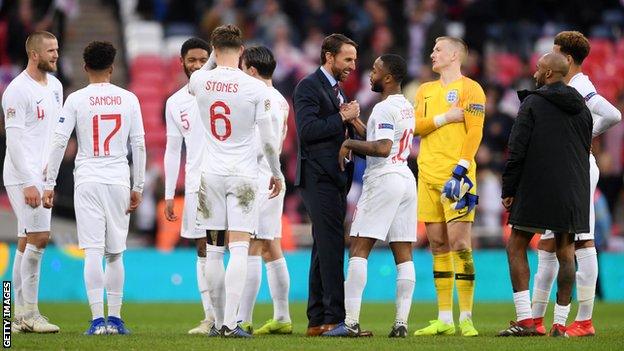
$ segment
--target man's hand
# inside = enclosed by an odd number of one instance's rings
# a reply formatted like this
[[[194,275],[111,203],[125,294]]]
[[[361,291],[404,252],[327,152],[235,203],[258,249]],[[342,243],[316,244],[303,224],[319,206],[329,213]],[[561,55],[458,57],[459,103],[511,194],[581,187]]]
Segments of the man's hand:
[[[55,190],[44,190],[44,192],[42,198],[43,207],[49,209],[53,207],[54,191]]]
[[[345,163],[347,163],[351,161],[351,151],[347,146],[349,138],[343,142],[343,143],[339,151],[338,160],[339,166],[341,171],[345,171]]]
[[[358,117],[359,117],[360,111],[360,107],[358,102],[354,100],[348,103],[345,103],[340,106],[340,113],[343,122],[347,122]]]
[[[131,191],[130,203],[129,207],[126,212],[126,214],[128,214],[132,212],[137,209],[142,200],[142,196],[141,192]]]
[[[272,176],[270,179],[269,189],[271,192],[269,195],[269,199],[271,199],[277,196],[281,192],[282,186],[282,181],[280,178]]]
[[[434,122],[437,128],[439,128],[447,124],[452,123],[464,123],[464,110],[458,106],[458,102],[457,101],[452,104],[451,108],[445,113],[438,115],[434,117]]]
[[[463,108],[458,107],[458,101],[454,102],[452,106],[445,114],[445,118],[447,123],[451,123],[462,122],[464,121],[464,112]]]
[[[457,202],[464,197],[465,194],[473,187],[473,183],[466,175],[467,169],[460,165],[456,165],[451,177],[446,183],[443,188],[442,193],[445,197],[454,202]]]
[[[502,200],[502,205],[503,205],[505,209],[509,211],[512,205],[514,198],[515,197],[507,197],[503,199]]]
[[[447,198],[443,193],[441,196],[441,202],[450,206],[453,210],[459,211],[465,208],[467,209],[465,213],[469,213],[475,208],[478,203],[478,196],[470,193],[466,193],[459,201],[452,201]]]
[[[41,203],[41,197],[39,192],[36,186],[34,186],[24,187],[23,192],[25,199],[25,203],[34,208],[38,207]]]
[[[174,200],[172,199],[167,199],[169,200],[165,200],[165,207],[164,211],[166,219],[171,222],[176,221],[178,220],[178,216],[175,214],[174,207]]]

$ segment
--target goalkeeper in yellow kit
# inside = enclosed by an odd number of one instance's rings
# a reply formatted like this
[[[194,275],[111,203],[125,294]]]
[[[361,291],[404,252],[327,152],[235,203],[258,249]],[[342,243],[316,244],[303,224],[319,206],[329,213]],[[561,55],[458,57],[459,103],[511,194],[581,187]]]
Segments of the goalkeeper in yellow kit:
[[[433,71],[440,75],[440,79],[422,84],[417,91],[415,101],[415,133],[421,136],[420,149],[418,160],[418,219],[425,222],[427,234],[433,256],[433,272],[438,301],[439,314],[437,319],[430,322],[429,326],[416,331],[414,335],[453,335],[456,331],[453,318],[453,283],[456,282],[460,310],[459,327],[463,336],[474,336],[479,335],[472,322],[472,313],[475,273],[471,247],[471,229],[478,197],[476,193],[476,166],[474,158],[481,141],[484,120],[485,98],[483,90],[479,84],[461,74],[461,64],[467,53],[467,45],[460,39],[449,37],[438,37],[431,56]]]

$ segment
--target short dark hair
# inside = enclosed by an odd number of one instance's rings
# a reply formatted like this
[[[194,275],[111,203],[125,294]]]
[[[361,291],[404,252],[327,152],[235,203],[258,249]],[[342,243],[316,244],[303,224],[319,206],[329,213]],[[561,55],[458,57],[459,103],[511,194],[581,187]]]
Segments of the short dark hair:
[[[554,44],[559,46],[560,50],[563,54],[572,56],[573,61],[578,65],[581,65],[585,58],[589,55],[590,49],[590,45],[589,41],[581,32],[575,31],[562,31],[555,36],[554,40]]]
[[[220,26],[213,30],[211,34],[210,43],[216,49],[240,48],[243,44],[242,37],[242,33],[240,29],[236,26],[231,24]]]
[[[93,41],[87,45],[83,52],[83,57],[86,67],[92,70],[99,71],[104,70],[112,66],[116,55],[116,50],[114,46],[109,42],[105,41]]]
[[[407,65],[405,61],[401,56],[394,54],[385,54],[379,57],[383,63],[383,65],[391,76],[392,76],[397,83],[401,84],[407,75]]]
[[[342,34],[334,33],[324,38],[321,48],[321,65],[326,64],[326,53],[328,52],[335,55],[339,52],[343,44],[353,45],[357,50],[357,45],[354,41]]]
[[[183,59],[189,51],[193,49],[200,49],[204,50],[209,53],[210,53],[210,45],[204,40],[200,38],[193,37],[185,41],[181,47],[181,49],[180,54]]]
[[[254,67],[262,78],[269,79],[271,78],[276,67],[276,62],[272,53],[271,50],[264,46],[256,46],[254,47],[247,48],[243,51],[242,58],[243,61],[247,67]]]

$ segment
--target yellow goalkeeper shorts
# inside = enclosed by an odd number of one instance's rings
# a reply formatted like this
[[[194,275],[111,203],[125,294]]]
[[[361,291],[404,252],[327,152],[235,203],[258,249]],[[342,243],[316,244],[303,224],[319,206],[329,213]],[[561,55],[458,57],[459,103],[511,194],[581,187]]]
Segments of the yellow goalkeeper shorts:
[[[457,221],[470,222],[474,222],[476,207],[468,213],[467,208],[456,210],[451,207],[452,203],[449,201],[441,201],[441,192],[443,188],[444,184],[430,184],[419,178],[418,183],[418,221],[425,222],[436,223]],[[468,192],[476,195],[476,183],[472,178],[471,180],[475,186]]]

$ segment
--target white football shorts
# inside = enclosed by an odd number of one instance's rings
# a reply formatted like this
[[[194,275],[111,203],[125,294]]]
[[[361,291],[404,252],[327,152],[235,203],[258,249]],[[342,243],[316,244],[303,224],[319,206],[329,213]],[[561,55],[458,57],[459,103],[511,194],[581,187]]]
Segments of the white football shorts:
[[[257,239],[268,240],[278,239],[281,238],[282,222],[281,222],[283,210],[285,194],[284,188],[276,197],[269,199],[269,193],[260,193],[258,201],[258,224],[256,232],[253,238]]]
[[[203,172],[199,191],[197,211],[197,227],[202,230],[222,230],[246,232],[251,234],[255,232],[257,225],[257,199],[258,195],[256,178],[236,176],[222,176]]]
[[[17,218],[17,231],[18,237],[26,237],[26,233],[49,232],[50,230],[51,216],[51,209],[44,208],[42,204],[35,208],[33,208],[27,204],[26,204],[22,185],[12,185],[6,187],[7,194],[12,208]],[[41,196],[43,195],[43,184],[36,184],[37,187]]]
[[[411,175],[407,176],[397,173],[388,173],[381,175],[364,179],[362,192],[354,214],[354,220],[351,227],[350,236],[355,237],[359,236],[392,242],[417,242],[417,198],[415,178]]]
[[[126,249],[126,240],[128,233],[130,215],[126,213],[130,203],[130,190],[127,186],[97,183],[82,183],[75,189],[74,200],[79,245],[80,249],[93,248],[104,248],[107,253],[120,253]]]
[[[198,239],[206,237],[205,230],[197,229],[197,214],[198,196],[199,192],[189,192],[184,194],[184,206],[182,218],[182,224],[181,237],[189,239]]]

